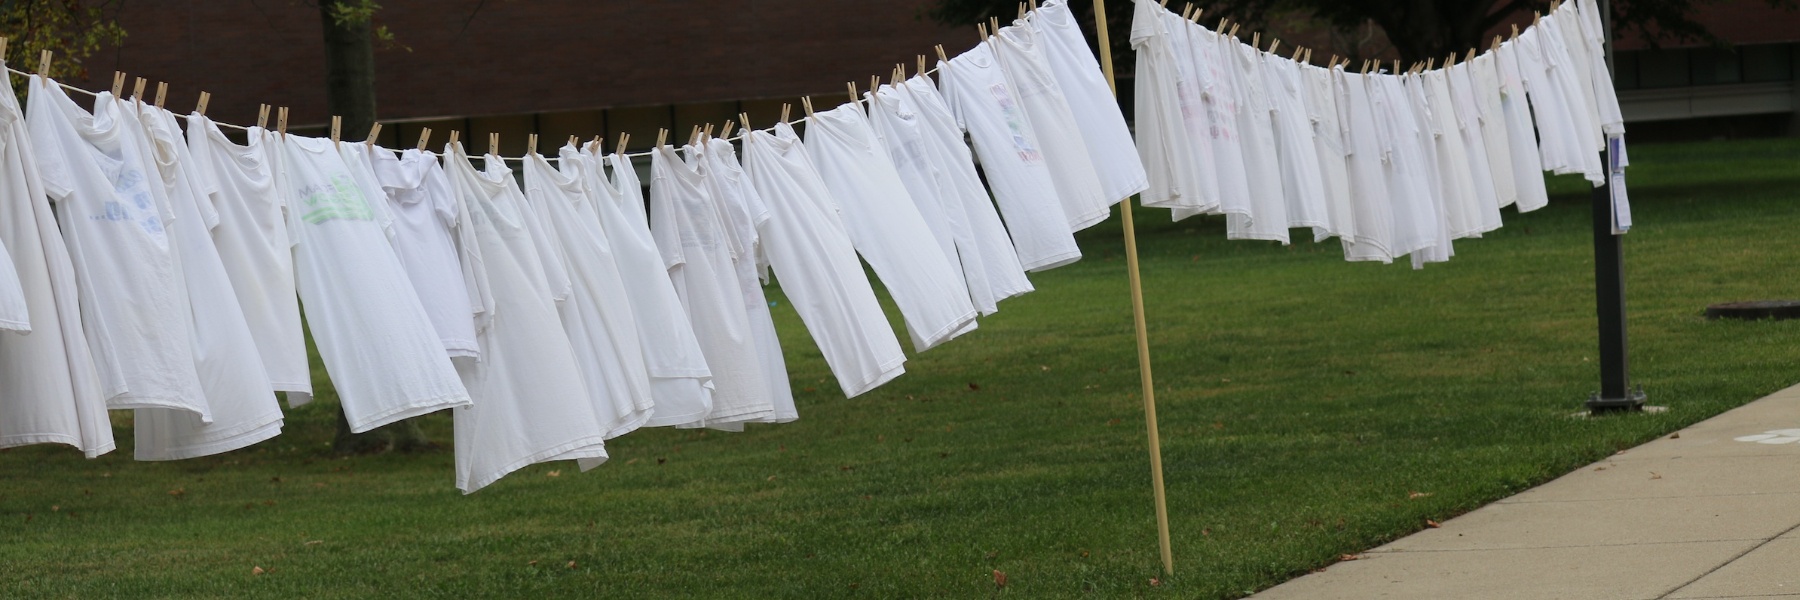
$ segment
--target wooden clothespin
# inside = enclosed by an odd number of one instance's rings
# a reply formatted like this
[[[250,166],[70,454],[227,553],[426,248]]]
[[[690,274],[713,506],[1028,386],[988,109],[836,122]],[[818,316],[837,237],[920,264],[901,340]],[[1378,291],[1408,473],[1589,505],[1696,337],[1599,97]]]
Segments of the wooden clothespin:
[[[195,110],[195,113],[204,116],[210,100],[210,92],[201,91],[199,96]]]
[[[1464,59],[1464,63],[1471,61],[1476,55],[1476,48],[1470,48],[1467,52]]]
[[[701,127],[696,124],[691,132],[688,144],[690,145],[694,145],[698,144],[702,131]]]
[[[1192,14],[1195,7],[1191,3],[1184,6],[1182,11],[1181,16],[1184,20],[1192,18]]]
[[[111,91],[113,96],[117,97],[121,96],[124,90],[126,76],[125,72],[115,71]]]
[[[1037,0],[1029,0],[1029,5],[1032,12],[1037,12],[1038,8]]]
[[[1236,37],[1241,23],[1233,23],[1229,33],[1228,34],[1229,37]]]
[[[1502,44],[1502,37],[1499,35],[1495,35],[1492,42],[1490,50],[1493,51],[1497,51]]]
[[[924,75],[927,70],[927,56],[923,54],[919,54],[917,57],[917,74]],[[0,50],[4,50],[1,47]]]
[[[1221,18],[1216,30],[1215,29],[1215,34],[1222,34],[1227,31],[1230,23],[1229,18]]]
[[[1425,70],[1434,70],[1434,58],[1429,57],[1425,63]]]
[[[158,108],[163,108],[164,102],[166,99],[168,88],[167,82],[158,82],[153,104]]]
[[[715,136],[713,134],[714,130],[714,124],[709,123],[704,126],[702,142]]]
[[[1532,25],[1534,27],[1539,25],[1541,20],[1542,14],[1541,12],[1534,12],[1534,15]]]
[[[259,107],[259,112],[257,120],[257,127],[260,128],[266,129],[271,106],[266,104],[261,104]]]
[[[1022,20],[1026,18],[1027,6],[1023,1],[1018,4],[1018,19]]]
[[[780,118],[781,122],[785,123],[791,120],[790,117],[792,104],[787,103],[783,103],[781,107]]]
[[[365,140],[365,144],[371,148],[375,146],[377,138],[378,137],[383,126],[380,122],[375,122],[372,126]]]
[[[1305,51],[1305,47],[1296,47],[1293,52],[1291,59],[1296,62],[1300,61]]]
[[[1201,18],[1205,11],[1205,8],[1196,8],[1194,13],[1191,19],[1196,25],[1200,24]]]
[[[934,47],[938,56],[940,63],[944,62],[948,62],[947,55],[943,45],[939,44]]]
[[[142,104],[142,97],[146,89],[148,81],[142,77],[137,77],[134,85],[132,97],[135,102],[140,105]]]
[[[847,88],[851,104],[859,104],[860,98],[854,82],[847,82]]]
[[[668,131],[666,128],[659,128],[658,133],[657,142],[655,147],[659,149],[665,146],[667,141]]]
[[[622,133],[617,144],[617,148],[616,153],[622,156],[626,154],[630,137],[630,134],[626,133]]]
[[[1269,48],[1268,52],[1271,54],[1276,54],[1281,42],[1280,38],[1272,38],[1272,42]]]
[[[284,106],[278,108],[277,115],[277,133],[285,140],[286,130],[288,119],[289,108]]]
[[[537,155],[537,147],[538,135],[534,133],[528,135],[528,141],[527,156]]]
[[[748,114],[744,112],[740,112],[738,116],[739,121],[742,123],[743,129],[746,135],[753,129],[749,119]]]
[[[1559,10],[1561,4],[1560,0],[1553,0],[1551,4],[1550,9],[1553,14]]]
[[[421,128],[420,134],[416,144],[416,149],[422,152],[426,150],[432,131],[429,127]]]
[[[1397,75],[1400,73],[1400,59],[1393,59],[1393,73]]]
[[[573,134],[568,137],[567,145],[579,148],[579,140],[578,136]],[[598,136],[596,136],[596,142],[598,142]]]
[[[990,17],[990,31],[992,35],[997,36],[1001,34],[1001,30],[1002,28],[997,17]]]
[[[880,86],[879,76],[871,76],[871,86],[869,90],[871,97],[877,92]],[[896,77],[895,82],[900,81]]]
[[[977,23],[978,37],[980,40],[984,41],[988,40],[990,36],[986,28],[986,25],[982,23]]]
[[[460,132],[459,130],[452,130],[449,135],[447,143],[447,146],[454,147],[458,147]]]
[[[1328,69],[1336,67],[1340,59],[1339,55],[1333,54],[1327,66]]]
[[[1362,65],[1360,72],[1363,75],[1367,75],[1370,68],[1370,61],[1367,58]]]
[[[1452,52],[1447,56],[1445,63],[1443,63],[1443,67],[1447,69],[1454,66],[1457,57],[1456,53]]]
[[[804,110],[809,118],[814,116],[814,108],[809,96],[803,96],[801,99]]]
[[[335,146],[340,143],[341,116],[333,115],[331,120],[330,137]]]
[[[1519,36],[1520,32],[1517,24],[1511,24],[1512,35],[1511,40],[1517,40]]]
[[[898,86],[906,79],[906,77],[903,64],[896,64],[895,68],[891,76],[891,85]],[[919,73],[923,73],[923,69],[921,69]]]
[[[1260,48],[1260,32],[1253,32],[1252,41],[1251,47],[1255,48]],[[1235,27],[1234,30],[1235,33]]]
[[[735,122],[727,119],[720,128],[720,138],[729,140],[733,129],[735,126]]]
[[[7,47],[7,38],[3,36],[0,36],[0,61],[4,61],[6,53]]]
[[[499,156],[500,152],[499,145],[499,133],[495,132],[491,132],[489,136],[489,154]]]
[[[40,59],[37,73],[47,79],[50,75],[50,69],[52,62],[53,52],[49,50],[42,50],[40,53]]]

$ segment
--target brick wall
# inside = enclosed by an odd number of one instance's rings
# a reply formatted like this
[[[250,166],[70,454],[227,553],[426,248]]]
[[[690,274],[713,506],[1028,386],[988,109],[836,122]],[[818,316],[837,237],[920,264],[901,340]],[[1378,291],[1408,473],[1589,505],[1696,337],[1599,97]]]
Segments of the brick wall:
[[[842,93],[844,81],[866,81],[942,43],[954,53],[975,43],[973,28],[945,28],[921,16],[932,0],[386,0],[376,22],[388,26],[406,48],[377,51],[379,115],[384,119],[413,119],[443,116],[496,115]],[[172,84],[168,105],[184,111],[203,89],[213,94],[208,114],[237,124],[253,121],[259,102],[292,106],[291,124],[326,122],[321,20],[315,6],[295,0],[172,0],[153,3],[119,3],[117,19],[130,35],[121,47],[103,49],[88,60],[90,81],[76,83],[92,90],[109,86],[114,69]]]

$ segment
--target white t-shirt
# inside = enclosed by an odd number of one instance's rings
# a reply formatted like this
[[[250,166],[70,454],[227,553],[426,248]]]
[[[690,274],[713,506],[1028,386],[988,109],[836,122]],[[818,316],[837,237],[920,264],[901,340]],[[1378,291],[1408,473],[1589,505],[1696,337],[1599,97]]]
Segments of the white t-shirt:
[[[1017,26],[1008,26],[989,39],[1007,80],[1038,137],[1039,143],[1072,231],[1078,231],[1104,221],[1110,214],[1110,207],[1122,198],[1111,197],[1103,188],[1093,160],[1072,111],[1049,66],[1042,43],[1031,29]]]
[[[1297,63],[1275,54],[1259,53],[1260,69],[1270,101],[1272,122],[1290,228],[1314,228],[1316,240],[1330,236],[1330,221],[1327,209],[1328,204],[1309,112],[1304,98],[1304,86]]]
[[[1571,100],[1578,99],[1578,104],[1569,108],[1581,113],[1583,126],[1587,127],[1581,137],[1585,147],[1592,153],[1597,153],[1604,148],[1605,143],[1600,121],[1601,117],[1597,101],[1592,70],[1595,63],[1593,53],[1599,51],[1598,47],[1591,48],[1581,28],[1581,16],[1574,0],[1564,7],[1545,16],[1550,19],[1538,22],[1539,27],[1555,31],[1558,43],[1569,58],[1567,70],[1573,78],[1575,92],[1571,94]],[[1603,58],[1599,63],[1604,70]]]
[[[563,152],[559,166],[566,172],[578,168],[591,183],[589,190],[598,193],[595,205],[599,221],[612,246],[636,322],[656,325],[655,333],[639,337],[651,383],[654,411],[645,426],[677,426],[701,423],[713,405],[711,375],[690,320],[676,292],[648,226],[641,187],[630,159],[619,155],[600,156],[595,149],[576,156]],[[614,179],[606,179],[605,168],[609,162],[613,165]]]
[[[1423,72],[1415,79],[1421,87],[1424,102],[1415,107],[1429,118],[1428,125],[1436,154],[1435,167],[1439,176],[1439,192],[1453,238],[1478,237],[1486,230],[1481,215],[1482,202],[1471,167],[1469,155],[1443,70],[1438,69]]]
[[[984,43],[939,65],[939,77],[945,98],[959,125],[967,131],[1022,264],[1029,271],[1042,271],[1078,261],[1081,253],[1063,214],[1038,138],[988,44]]]
[[[1493,52],[1485,52],[1467,62],[1467,81],[1457,80],[1453,82],[1468,89],[1473,95],[1486,154],[1498,204],[1501,208],[1516,204],[1518,198],[1518,186],[1514,177],[1510,140],[1503,113],[1501,94],[1501,80],[1498,73],[1497,58]]]
[[[1390,255],[1396,258],[1430,249],[1442,239],[1436,185],[1427,173],[1435,169],[1434,150],[1423,142],[1422,120],[1416,113],[1400,76],[1387,74],[1364,76],[1372,104],[1378,145],[1382,156],[1387,190],[1392,199],[1393,239]]]
[[[31,332],[31,325],[27,300],[10,252],[6,248],[6,240],[0,237],[0,331],[9,331],[22,334]]]
[[[446,175],[436,157],[414,149],[406,149],[400,157],[385,149],[364,152],[382,188],[389,212],[393,215],[393,246],[449,356],[456,357],[479,357],[473,316],[483,308],[472,304],[472,284],[466,279],[452,232],[461,218]]]
[[[960,271],[944,255],[905,190],[889,156],[878,140],[859,104],[847,104],[832,110],[818,112],[808,118],[805,149],[837,203],[852,242],[886,287],[900,311],[916,350],[921,352],[976,328],[976,313]]]
[[[364,185],[330,140],[289,134],[273,140],[281,157],[276,182],[286,201],[290,240],[294,245],[297,285],[308,325],[352,431],[359,433],[408,418],[470,403],[469,397],[390,243],[379,212],[382,195],[372,182]]]
[[[946,198],[952,191],[939,189],[939,182],[947,179],[939,177],[933,164],[927,157],[920,116],[909,96],[889,84],[863,96],[869,104],[870,121],[889,154],[909,196],[944,254],[963,277],[975,306],[985,315],[997,311],[997,302],[985,281],[986,273],[979,254],[972,246],[974,240],[965,214]]]
[[[574,350],[565,332],[557,309],[557,258],[542,256],[546,232],[509,171],[497,156],[486,155],[487,172],[477,172],[458,145],[445,147],[446,171],[458,201],[466,207],[469,218],[461,227],[472,228],[491,285],[495,315],[477,334],[481,347],[480,361],[458,361],[456,367],[474,402],[453,411],[457,487],[467,495],[513,471],[538,462],[569,459],[585,460],[584,468],[596,465],[607,457],[604,447],[606,420],[588,392]],[[441,351],[434,354],[448,362]]]
[[[1045,57],[1072,112],[1107,197],[1116,202],[1147,189],[1145,168],[1138,154],[1120,107],[1093,52],[1088,46],[1072,13],[1064,0],[1049,0],[1031,13],[1027,22],[1043,44]]]
[[[15,267],[33,324],[31,335],[0,335],[0,448],[37,444],[65,444],[82,450],[90,458],[112,451],[115,445],[105,402],[83,330],[75,272],[37,172],[37,163],[25,119],[8,78],[0,78],[0,238],[10,245],[10,263]],[[35,87],[41,80],[34,77],[29,80]]]
[[[682,303],[686,309],[713,378],[712,409],[703,421],[707,424],[727,425],[773,417],[775,410],[760,359],[731,254],[730,242],[717,204],[708,191],[700,165],[679,156],[671,146],[661,146],[653,152],[650,203],[651,231]]]
[[[1175,96],[1169,99],[1171,114],[1177,114],[1181,132],[1174,134],[1186,140],[1188,160],[1182,188],[1191,191],[1167,206],[1172,207],[1171,219],[1180,220],[1199,214],[1219,212],[1221,203],[1221,175],[1216,172],[1218,123],[1215,119],[1221,116],[1210,93],[1214,87],[1209,79],[1217,74],[1207,67],[1207,58],[1198,50],[1211,44],[1195,44],[1192,40],[1205,34],[1204,30],[1157,5],[1153,10],[1165,23],[1164,36],[1174,58],[1176,78],[1162,87],[1174,91]]]
[[[774,132],[750,131],[744,141],[744,166],[749,182],[766,201],[770,217],[760,228],[766,252],[783,290],[812,337],[847,398],[858,396],[904,373],[905,355],[872,290],[832,196],[812,163],[802,143],[787,124],[778,124]]]
[[[1246,169],[1250,195],[1247,214],[1239,214],[1227,208],[1227,234],[1229,239],[1266,240],[1288,244],[1290,219],[1285,198],[1284,182],[1272,117],[1272,108],[1266,81],[1261,72],[1264,65],[1261,51],[1229,36],[1216,36],[1215,41],[1233,68],[1228,69],[1237,106],[1237,127]],[[1205,39],[1195,43],[1208,43]]]
[[[1147,175],[1147,186],[1139,200],[1144,206],[1177,208],[1186,205],[1198,208],[1206,204],[1197,174],[1203,165],[1194,162],[1195,143],[1191,138],[1192,127],[1186,122],[1194,116],[1183,101],[1192,95],[1183,93],[1185,82],[1181,64],[1185,57],[1179,56],[1170,31],[1165,26],[1166,11],[1153,0],[1136,0],[1130,42],[1136,54],[1135,101],[1136,146]]]
[[[1579,2],[1579,22],[1592,64],[1588,72],[1598,111],[1598,121],[1604,133],[1610,136],[1622,135],[1625,131],[1622,117],[1610,71],[1607,67],[1604,46],[1607,35],[1596,1],[1588,0]]]
[[[1450,98],[1449,105],[1453,111],[1458,135],[1462,141],[1469,170],[1479,203],[1476,208],[1483,232],[1496,230],[1502,226],[1497,189],[1486,152],[1486,144],[1480,124],[1479,110],[1473,92],[1467,62],[1439,70],[1443,75],[1436,80]]]
[[[578,173],[564,174],[538,154],[527,155],[523,164],[525,195],[533,212],[539,216],[551,256],[546,259],[563,262],[572,284],[571,294],[560,302],[562,321],[593,402],[604,423],[607,440],[639,428],[655,409],[638,324],[632,313],[630,300],[609,240],[602,229],[584,178]]]
[[[1337,103],[1333,71],[1305,64],[1299,70],[1302,80],[1302,90],[1310,124],[1325,195],[1325,213],[1329,225],[1323,233],[1343,239],[1355,239],[1356,225],[1350,197],[1346,157],[1348,152]],[[1325,239],[1315,230],[1315,242]]]
[[[283,197],[275,183],[276,155],[271,152],[272,133],[258,127],[247,130],[247,145],[235,145],[206,116],[190,114],[187,132],[190,152],[216,185],[209,202],[219,221],[212,229],[213,240],[249,327],[273,390],[286,392],[290,406],[299,406],[310,401],[312,391],[310,370],[295,283],[292,246],[288,234]]]
[[[1443,126],[1431,108],[1429,85],[1422,73],[1400,77],[1404,101],[1411,104],[1416,126],[1420,171],[1423,172],[1437,221],[1434,231],[1438,235],[1429,247],[1412,253],[1410,257],[1414,268],[1421,270],[1426,263],[1447,262],[1454,252],[1452,241],[1457,238],[1452,219],[1453,211],[1461,211],[1463,199],[1452,197],[1449,193],[1467,191],[1466,187],[1457,186],[1455,170],[1446,173],[1446,166],[1462,166],[1458,162],[1446,159],[1447,152]]]
[[[714,138],[706,142],[706,148],[702,155],[709,193],[718,205],[732,253],[735,271],[741,289],[759,360],[774,408],[774,414],[757,422],[785,423],[798,419],[784,357],[759,273],[766,273],[767,261],[758,230],[772,218],[764,200],[748,180],[730,142]]]
[[[93,115],[78,107],[56,84],[36,79],[28,99],[27,121],[37,153],[37,164],[49,197],[57,204],[57,215],[79,278],[84,325],[111,409],[156,408],[187,411],[210,423],[212,417],[194,365],[191,311],[177,250],[167,228],[173,217],[142,127],[128,103],[103,92],[96,99]]]
[[[945,211],[953,216],[960,211],[970,240],[958,239],[958,247],[979,257],[979,264],[984,273],[981,279],[986,288],[985,296],[978,290],[973,276],[968,277],[972,297],[989,297],[996,303],[1034,290],[988,192],[975,168],[971,152],[953,115],[932,80],[925,76],[916,76],[905,81],[899,89],[903,96],[909,97],[920,118],[921,132],[925,159],[932,167],[937,188],[943,193]],[[965,275],[972,269],[964,256]],[[990,307],[978,306],[986,312]]]
[[[1185,54],[1196,78],[1205,130],[1204,137],[1198,137],[1201,160],[1210,155],[1212,163],[1210,170],[1200,171],[1213,173],[1217,184],[1206,184],[1205,191],[1216,199],[1216,207],[1208,211],[1248,217],[1251,213],[1251,190],[1239,125],[1241,107],[1233,73],[1235,66],[1223,52],[1228,48],[1218,43],[1222,35],[1163,10],[1166,19],[1174,23],[1171,32],[1186,32]]]
[[[192,157],[173,114],[149,104],[133,103],[151,141],[160,179],[176,218],[168,229],[181,256],[185,284],[191,301],[195,364],[213,419],[206,424],[190,413],[161,409],[137,409],[134,416],[136,460],[175,460],[229,452],[279,435],[283,418],[249,328],[209,230],[219,222],[209,200],[218,187]]]
[[[1518,196],[1516,207],[1522,213],[1542,208],[1548,204],[1547,192],[1542,174],[1544,170],[1525,85],[1517,55],[1519,43],[1506,41],[1494,54],[1499,78],[1500,103],[1509,142],[1508,147],[1512,168],[1512,174]]]
[[[1603,181],[1603,169],[1599,162],[1598,149],[1588,147],[1584,136],[1591,128],[1589,114],[1579,108],[1581,84],[1572,70],[1571,59],[1562,45],[1560,37],[1544,27],[1531,27],[1507,45],[1517,46],[1516,58],[1529,93],[1533,113],[1538,122],[1543,165],[1547,169],[1559,174],[1580,173],[1596,185]]]
[[[1333,82],[1346,150],[1346,174],[1355,230],[1354,235],[1340,238],[1344,246],[1346,260],[1391,263],[1395,255],[1393,200],[1388,187],[1387,164],[1388,155],[1383,149],[1368,76],[1339,69],[1333,69]]]

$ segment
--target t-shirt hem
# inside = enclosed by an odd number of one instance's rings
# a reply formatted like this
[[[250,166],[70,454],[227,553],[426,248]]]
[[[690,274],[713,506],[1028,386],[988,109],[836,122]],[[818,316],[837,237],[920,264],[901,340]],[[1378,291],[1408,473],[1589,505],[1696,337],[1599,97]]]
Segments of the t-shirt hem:
[[[108,410],[162,409],[185,412],[198,415],[203,423],[210,424],[214,421],[209,410],[202,410],[179,398],[158,396],[143,396],[135,395],[129,392],[124,392],[108,398],[105,403]]]
[[[847,382],[840,379],[840,384],[847,399],[856,397],[873,390],[905,373],[904,365],[906,358],[902,355],[879,366],[877,371],[859,381]]]
[[[272,391],[279,392],[302,393],[311,395],[313,391],[310,382],[271,382],[271,387]]]
[[[52,433],[28,433],[0,436],[0,449],[41,444],[62,444],[82,449],[80,436],[76,435]]]
[[[1025,263],[1022,267],[1029,272],[1040,272],[1077,262],[1083,256],[1079,250],[1073,250],[1068,252],[1049,256]]]
[[[679,415],[672,415],[654,414],[645,421],[641,427],[680,427],[686,425],[703,423],[709,411],[698,411]]]
[[[26,334],[30,333],[32,329],[29,321],[0,320],[0,330],[11,331],[20,334]]]
[[[449,408],[468,405],[472,402],[467,394],[453,394],[433,398],[390,409],[356,419],[350,423],[352,433],[361,433],[409,418]]]
[[[626,420],[616,425],[603,435],[604,439],[611,440],[630,433],[643,426],[650,420],[652,413],[650,410],[641,410],[634,413]]]
[[[259,424],[240,427],[238,432],[217,434],[210,432],[205,437],[210,440],[151,451],[140,449],[134,453],[134,459],[141,461],[173,461],[225,453],[253,445],[273,438],[281,433],[283,422],[282,418],[278,413],[273,419]]]
[[[476,478],[459,475],[457,487],[466,495],[483,488],[493,483],[508,474],[535,463],[563,456],[588,447],[594,447],[604,453],[604,441],[598,435],[584,437],[533,453],[487,472]],[[567,456],[571,459],[590,458],[592,456]]]
[[[1115,202],[1107,204],[1107,208],[1086,213],[1076,218],[1071,220],[1070,226],[1073,231],[1079,231],[1099,224],[1107,220],[1111,214],[1110,208]]]
[[[960,316],[949,325],[925,336],[915,344],[916,351],[923,352],[975,329],[972,325],[978,317],[978,311],[970,310]]]
[[[1120,191],[1114,191],[1109,193],[1109,197],[1114,199],[1110,201],[1109,205],[1115,205],[1132,196],[1137,195],[1148,190],[1149,186],[1147,178],[1143,179],[1136,179],[1124,185],[1125,189]]]
[[[749,421],[774,415],[775,411],[772,405],[765,404],[760,406],[751,406],[720,411],[716,409],[705,417],[700,425],[708,427],[720,424],[726,424]]]

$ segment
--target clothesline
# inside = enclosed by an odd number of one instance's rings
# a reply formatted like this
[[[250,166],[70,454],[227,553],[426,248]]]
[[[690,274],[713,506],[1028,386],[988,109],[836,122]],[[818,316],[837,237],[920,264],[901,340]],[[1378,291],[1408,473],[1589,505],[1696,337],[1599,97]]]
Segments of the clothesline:
[[[100,93],[47,78],[46,79],[67,90],[77,92],[97,98]],[[775,126],[760,129],[756,131],[773,131],[779,124],[794,125],[805,122],[805,117],[796,119],[781,121]],[[248,132],[250,127],[214,120],[215,124]],[[623,154],[628,158],[650,157],[656,150],[652,149],[647,151]],[[33,74],[13,68],[7,64],[6,71],[29,79]],[[749,133],[747,129],[734,136],[723,138],[727,141],[739,141],[745,139]],[[514,162],[523,162],[529,156],[510,157],[500,156],[501,161]],[[938,65],[917,74],[921,76],[928,76],[938,72]],[[441,152],[435,152],[428,150],[420,150],[424,153],[441,158],[446,155]],[[174,116],[185,121],[189,119],[188,115],[175,113]],[[404,151],[375,145],[391,152],[399,153]],[[544,157],[546,161],[555,162],[560,159],[553,157]],[[855,103],[861,104],[867,101],[856,98]]]

